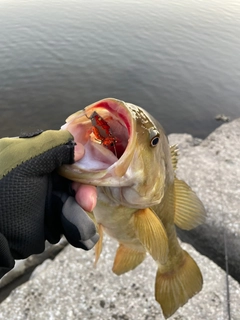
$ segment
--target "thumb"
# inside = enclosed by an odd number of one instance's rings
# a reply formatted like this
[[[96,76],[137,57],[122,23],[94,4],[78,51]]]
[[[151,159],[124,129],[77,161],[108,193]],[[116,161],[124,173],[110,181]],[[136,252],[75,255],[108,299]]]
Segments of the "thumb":
[[[96,233],[96,228],[94,223],[89,217],[85,211],[81,208],[73,197],[69,197],[66,201],[63,206],[62,211],[61,221],[62,221],[63,232],[66,238],[71,245],[87,250],[91,249],[95,245],[99,238],[99,237]]]

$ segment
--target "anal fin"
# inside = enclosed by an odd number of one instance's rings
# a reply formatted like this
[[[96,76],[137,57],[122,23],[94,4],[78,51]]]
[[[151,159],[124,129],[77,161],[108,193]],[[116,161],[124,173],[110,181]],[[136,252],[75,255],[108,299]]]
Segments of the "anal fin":
[[[134,215],[134,223],[135,231],[139,240],[147,251],[148,251],[155,261],[157,261],[161,263],[165,263],[167,259],[168,253],[168,240],[166,232],[164,227],[161,221],[151,209],[147,208],[145,209],[141,209],[137,211]]]
[[[155,286],[155,297],[156,301],[160,304],[165,318],[167,318],[174,314],[177,309],[182,306],[192,297],[201,290],[203,281],[201,273],[199,268],[196,263],[189,254],[185,251],[183,251],[183,261],[175,267],[176,268],[167,272],[162,271],[160,266],[157,272]]]
[[[174,202],[175,210],[174,223],[180,228],[185,230],[189,230],[196,227],[204,222],[206,217],[206,213],[204,207],[202,203],[195,193],[184,181],[175,178],[174,183]]]
[[[120,244],[117,250],[112,270],[115,274],[120,275],[134,269],[144,260],[146,256],[146,252],[140,252],[127,247],[122,244]]]

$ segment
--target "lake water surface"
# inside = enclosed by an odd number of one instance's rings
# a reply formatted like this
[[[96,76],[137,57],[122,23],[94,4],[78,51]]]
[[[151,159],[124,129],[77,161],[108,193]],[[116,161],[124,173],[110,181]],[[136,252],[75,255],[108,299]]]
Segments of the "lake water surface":
[[[67,116],[93,102],[106,97],[113,97],[134,103],[146,109],[160,121],[168,133],[175,132],[186,132],[203,138],[219,125],[214,118],[216,114],[223,113],[233,118],[240,117],[240,1],[206,0],[160,1],[148,0],[0,0],[0,136],[17,135],[21,132],[38,128],[47,129],[58,129]]]

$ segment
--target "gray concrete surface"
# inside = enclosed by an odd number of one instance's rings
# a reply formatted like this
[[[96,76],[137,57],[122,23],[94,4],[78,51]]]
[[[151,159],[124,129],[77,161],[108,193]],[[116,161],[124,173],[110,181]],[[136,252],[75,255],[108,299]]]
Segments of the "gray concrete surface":
[[[35,273],[30,281],[13,291],[11,295],[1,304],[0,313],[0,320],[7,319],[21,320],[25,319],[34,320],[56,319],[61,320],[71,319],[88,320],[92,319],[101,320],[113,319],[136,320],[163,319],[160,307],[154,300],[154,281],[156,270],[155,262],[149,257],[139,268],[120,277],[115,276],[111,271],[112,263],[116,246],[115,242],[107,238],[101,258],[96,270],[93,266],[94,252],[85,252],[68,246],[59,254],[53,262],[47,260],[44,265],[36,269]],[[195,258],[201,269],[204,279],[204,287],[202,291],[188,302],[185,306],[179,309],[175,315],[170,318],[176,320],[204,320],[208,319],[227,320],[226,280],[224,272],[206,257],[200,255],[188,245],[184,244],[184,248]],[[230,277],[232,319],[240,320],[239,307],[240,285]]]
[[[178,177],[182,178],[189,184],[202,200],[207,212],[207,223],[189,232],[178,231],[181,239],[190,243],[200,252],[215,260],[219,266],[225,267],[225,253],[224,234],[227,244],[229,264],[229,270],[232,276],[240,282],[240,118],[229,123],[224,124],[219,127],[204,140],[195,139],[190,135],[186,135],[170,134],[169,139],[171,144],[178,143],[179,147]]]

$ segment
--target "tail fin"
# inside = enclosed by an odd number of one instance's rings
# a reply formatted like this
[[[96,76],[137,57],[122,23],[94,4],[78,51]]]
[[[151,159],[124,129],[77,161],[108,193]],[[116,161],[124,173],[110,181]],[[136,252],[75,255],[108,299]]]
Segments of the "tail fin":
[[[155,297],[156,301],[160,304],[165,318],[167,318],[174,314],[178,308],[182,306],[192,297],[202,289],[203,279],[199,268],[196,263],[186,251],[183,251],[184,256],[183,261],[179,267],[173,271],[171,271],[168,273],[161,273],[160,267],[157,272],[155,286]]]

